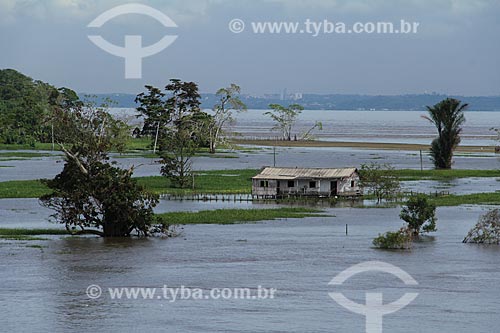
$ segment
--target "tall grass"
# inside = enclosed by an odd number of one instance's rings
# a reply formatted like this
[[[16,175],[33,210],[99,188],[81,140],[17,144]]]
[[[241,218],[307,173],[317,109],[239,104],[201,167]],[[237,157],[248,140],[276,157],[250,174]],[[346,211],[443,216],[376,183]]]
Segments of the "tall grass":
[[[165,219],[167,224],[230,224],[271,220],[283,218],[301,218],[315,216],[330,216],[319,214],[323,211],[317,209],[282,207],[284,208],[266,209],[223,209],[194,212],[174,212],[158,214]]]

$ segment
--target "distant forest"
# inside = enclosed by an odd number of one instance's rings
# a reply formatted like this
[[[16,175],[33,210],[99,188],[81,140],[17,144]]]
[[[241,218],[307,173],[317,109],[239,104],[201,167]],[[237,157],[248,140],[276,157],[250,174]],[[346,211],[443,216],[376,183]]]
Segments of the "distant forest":
[[[281,99],[279,95],[270,95],[267,97],[259,97],[242,95],[241,99],[246,104],[249,109],[268,109],[270,104],[277,103],[286,105],[296,103],[302,105],[305,109],[316,110],[399,110],[418,111],[425,110],[425,106],[431,106],[448,97],[452,97],[470,105],[469,110],[492,111],[500,111],[500,96],[493,96],[489,97],[481,96],[452,96],[441,94],[419,94],[397,95],[367,95],[327,94],[323,95],[319,94],[303,94],[301,99]],[[136,107],[134,100],[136,95],[128,94],[97,94],[97,97],[102,100],[106,98],[110,98],[118,103],[117,107],[131,108]],[[210,94],[204,93],[202,96],[202,108],[212,108],[217,101],[215,94]]]

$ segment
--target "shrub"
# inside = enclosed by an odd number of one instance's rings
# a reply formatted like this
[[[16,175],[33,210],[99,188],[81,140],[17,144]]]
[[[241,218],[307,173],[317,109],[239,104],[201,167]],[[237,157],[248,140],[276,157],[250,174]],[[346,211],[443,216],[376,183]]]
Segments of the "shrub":
[[[386,249],[410,249],[412,242],[412,231],[404,227],[399,230],[395,232],[387,232],[381,236],[381,234],[373,240],[373,245],[379,248]]]

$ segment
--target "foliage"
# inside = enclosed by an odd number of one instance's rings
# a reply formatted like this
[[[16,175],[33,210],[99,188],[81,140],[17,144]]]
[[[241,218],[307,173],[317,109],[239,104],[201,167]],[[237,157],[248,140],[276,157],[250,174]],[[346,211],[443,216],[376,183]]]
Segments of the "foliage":
[[[159,89],[151,86],[145,86],[149,93],[142,93],[137,96],[136,102],[141,104],[137,109],[144,118],[144,132],[149,132],[156,127],[154,148],[159,141],[159,154],[161,158],[160,162],[162,165],[161,174],[171,180],[174,185],[183,188],[190,187],[192,176],[191,167],[192,163],[191,159],[197,148],[205,142],[210,116],[200,110],[200,97],[197,84],[193,82],[186,82],[176,79],[171,79],[169,84],[165,88],[165,93]]]
[[[241,90],[239,86],[233,83],[228,87],[219,89],[216,94],[219,99],[212,109],[214,113],[209,123],[208,129],[209,147],[209,152],[214,154],[218,145],[225,142],[225,126],[234,123],[233,112],[239,112],[246,111],[247,107],[241,100],[239,96]]]
[[[158,221],[153,214],[153,208],[158,202],[157,196],[147,192],[132,179],[133,167],[128,170],[123,170],[108,164],[108,151],[123,148],[123,138],[120,134],[121,122],[115,119],[103,108],[97,108],[91,103],[72,104],[69,108],[67,104],[58,102],[54,110],[54,138],[65,154],[66,160],[63,170],[52,180],[43,181],[52,192],[41,197],[41,204],[56,211],[52,216],[56,221],[65,225],[67,230],[73,233],[90,233],[106,237],[117,237],[128,236],[134,231],[141,235],[150,235],[152,229],[157,229],[152,225]]]
[[[13,144],[28,144],[32,147],[36,141],[47,142],[50,138],[50,130],[45,122],[50,113],[49,97],[56,88],[46,83],[40,81],[36,81],[12,69],[0,70],[0,143]]]
[[[157,218],[153,215],[153,208],[158,202],[157,196],[147,192],[132,179],[130,171],[117,168],[106,163],[94,162],[90,165],[85,165],[89,172],[83,172],[75,160],[71,159],[65,165],[63,171],[52,180],[47,180],[46,185],[54,191],[47,195],[42,196],[40,200],[44,206],[56,210],[52,216],[60,223],[64,223],[69,232],[81,231],[81,233],[92,233],[106,237],[117,237],[128,236],[134,231],[142,235],[149,235],[149,229],[151,225],[157,222]],[[102,231],[93,228],[102,229]]]
[[[279,130],[281,133],[283,140],[291,141],[292,131],[294,125],[296,121],[298,116],[304,108],[298,104],[292,104],[287,107],[285,107],[279,104],[270,104],[269,107],[273,110],[263,113],[269,116],[275,122],[275,126],[272,128]]]
[[[448,98],[431,107],[427,105],[427,108],[429,115],[424,117],[436,126],[438,133],[438,137],[431,142],[431,157],[437,169],[451,169],[453,153],[461,140],[460,137],[462,130],[462,125],[465,121],[464,110],[467,108],[468,104],[461,104],[461,101],[452,98]]]
[[[360,186],[367,190],[367,192],[375,195],[379,204],[382,199],[388,200],[394,198],[400,189],[400,182],[395,170],[390,164],[386,164],[369,163],[371,164],[362,164],[359,171],[360,175]]]
[[[387,232],[381,236],[381,234],[373,240],[373,245],[379,248],[384,249],[410,249],[412,244],[412,232],[407,228],[402,228],[395,232]]]
[[[477,223],[468,233],[462,242],[466,243],[489,244],[500,244],[500,209],[496,208],[491,210],[485,214],[481,215]]]
[[[421,195],[411,196],[403,207],[400,214],[401,219],[408,223],[408,227],[415,236],[417,236],[422,232],[429,232],[436,231],[436,223],[437,219],[435,216],[436,206],[428,201],[426,195]]]

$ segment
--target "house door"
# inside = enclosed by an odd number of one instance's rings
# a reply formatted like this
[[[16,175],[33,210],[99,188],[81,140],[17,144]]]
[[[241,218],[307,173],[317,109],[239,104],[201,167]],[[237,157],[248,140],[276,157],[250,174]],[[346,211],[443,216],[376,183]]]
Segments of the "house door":
[[[280,181],[277,181],[277,194],[280,194],[281,193],[280,188],[281,186]]]
[[[337,195],[337,181],[331,181],[331,187],[330,185],[331,190],[329,191],[331,191],[331,195]]]

